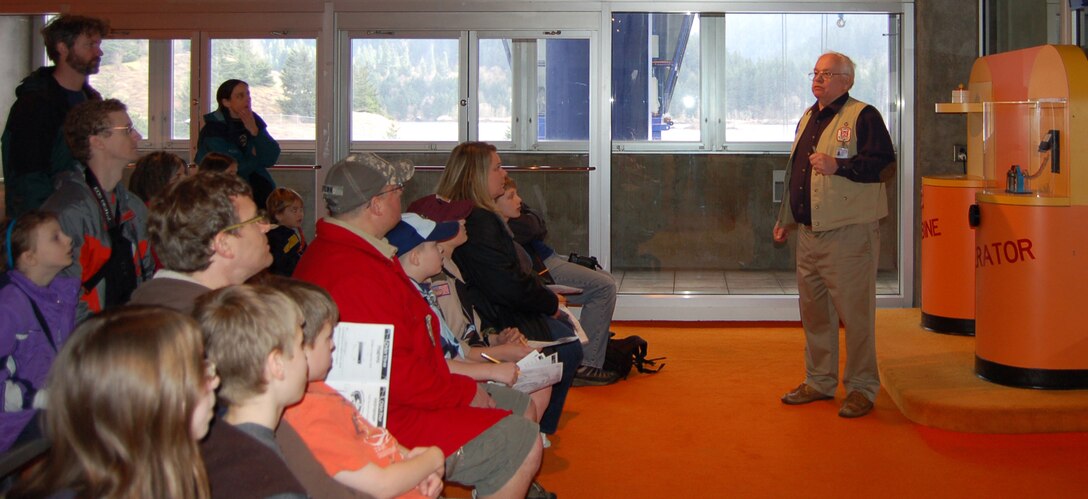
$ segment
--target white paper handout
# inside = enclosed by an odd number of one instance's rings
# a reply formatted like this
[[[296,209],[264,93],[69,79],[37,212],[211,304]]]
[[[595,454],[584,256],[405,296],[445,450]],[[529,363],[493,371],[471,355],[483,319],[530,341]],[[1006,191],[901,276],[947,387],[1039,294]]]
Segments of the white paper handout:
[[[578,340],[584,345],[589,343],[588,337],[581,325],[579,321],[566,305],[560,304],[558,309],[562,310],[577,336]]]
[[[524,393],[530,393],[559,382],[562,376],[563,363],[558,360],[556,353],[545,355],[537,351],[532,351],[517,363],[520,373],[516,382],[512,387]]]
[[[371,424],[384,428],[386,423],[393,336],[393,325],[388,325],[341,322],[335,329],[333,359],[332,367],[325,382],[354,404],[359,413]]]

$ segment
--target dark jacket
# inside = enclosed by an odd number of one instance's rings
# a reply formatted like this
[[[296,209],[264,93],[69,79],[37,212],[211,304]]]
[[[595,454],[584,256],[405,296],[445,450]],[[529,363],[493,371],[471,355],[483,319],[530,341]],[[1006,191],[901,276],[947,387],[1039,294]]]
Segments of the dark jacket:
[[[71,107],[68,92],[53,77],[55,66],[40,68],[26,77],[16,89],[16,100],[11,108],[2,137],[2,152],[7,216],[15,216],[40,207],[53,191],[53,175],[71,167],[73,160],[61,131],[64,120]],[[82,90],[85,100],[101,100],[100,94],[86,83]]]
[[[63,172],[57,177],[57,189],[43,205],[42,209],[56,214],[62,229],[73,241],[73,263],[58,275],[77,278],[85,284],[110,260],[112,246],[109,229],[105,224],[99,205],[86,181],[83,165],[76,163],[76,170]],[[120,224],[122,233],[131,245],[136,284],[151,278],[154,271],[154,262],[148,247],[147,225],[148,215],[147,208],[139,198],[129,193],[122,183],[118,183],[113,192],[117,203],[121,208]],[[91,313],[97,313],[105,309],[107,304],[107,284],[116,275],[106,275],[81,295],[82,302],[77,313],[77,320],[82,321]]]
[[[453,257],[469,287],[468,296],[463,297],[477,309],[485,326],[500,329],[507,327],[518,327],[529,339],[546,341],[552,339],[544,318],[555,314],[558,307],[558,297],[545,287],[535,274],[525,267],[519,259],[517,246],[508,228],[499,216],[483,208],[474,208],[466,220],[467,242],[454,251]]]
[[[273,258],[273,262],[269,269],[274,274],[291,277],[298,262],[306,248],[306,243],[299,232],[292,228],[280,225],[268,232],[267,237]]]
[[[200,444],[200,450],[207,472],[212,498],[307,497],[307,492],[279,454],[268,445],[276,445],[272,442],[263,442],[218,418],[212,422],[207,438]]]
[[[250,184],[254,191],[254,199],[259,208],[263,209],[267,195],[275,188],[275,183],[268,169],[274,165],[278,159],[281,151],[279,144],[268,132],[266,123],[254,112],[254,116],[258,130],[258,135],[251,135],[239,119],[231,119],[224,111],[218,110],[204,115],[204,125],[199,134],[197,151],[195,160],[198,164],[209,152],[219,152],[230,156],[238,162],[238,174]]]

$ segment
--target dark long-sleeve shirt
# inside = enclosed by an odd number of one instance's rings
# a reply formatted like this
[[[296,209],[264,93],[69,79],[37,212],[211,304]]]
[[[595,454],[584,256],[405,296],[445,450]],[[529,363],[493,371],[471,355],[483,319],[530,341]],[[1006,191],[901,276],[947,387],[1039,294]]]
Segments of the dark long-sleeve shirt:
[[[873,183],[881,181],[881,174],[884,168],[895,161],[895,151],[890,135],[880,114],[873,106],[867,105],[858,116],[855,128],[857,136],[857,154],[850,158],[837,158],[838,169],[834,174],[859,183]],[[811,181],[809,155],[815,150],[820,137],[849,98],[848,92],[821,110],[816,102],[811,109],[811,116],[798,139],[793,152],[792,171],[790,178],[791,207],[796,223],[811,226]]]

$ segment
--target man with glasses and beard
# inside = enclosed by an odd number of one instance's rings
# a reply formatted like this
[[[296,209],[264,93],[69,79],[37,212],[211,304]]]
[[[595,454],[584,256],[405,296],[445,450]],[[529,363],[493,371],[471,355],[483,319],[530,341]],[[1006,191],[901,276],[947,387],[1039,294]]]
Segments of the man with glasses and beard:
[[[71,169],[73,160],[63,138],[59,132],[69,110],[79,103],[90,100],[101,100],[101,95],[88,84],[88,76],[98,72],[103,53],[101,49],[102,38],[109,33],[108,24],[104,20],[74,15],[61,15],[41,30],[48,56],[56,65],[40,68],[26,77],[16,89],[16,100],[11,108],[2,138],[2,154],[5,185],[6,212],[8,216],[16,216],[41,206],[53,191],[53,176],[60,171]]]

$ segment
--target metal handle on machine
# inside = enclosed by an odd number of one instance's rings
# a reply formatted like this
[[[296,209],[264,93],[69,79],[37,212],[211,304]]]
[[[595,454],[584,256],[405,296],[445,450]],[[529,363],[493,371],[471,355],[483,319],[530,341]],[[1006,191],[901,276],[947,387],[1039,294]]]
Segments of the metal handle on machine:
[[[969,227],[975,228],[980,225],[980,208],[978,204],[973,204],[969,207],[968,216]]]

